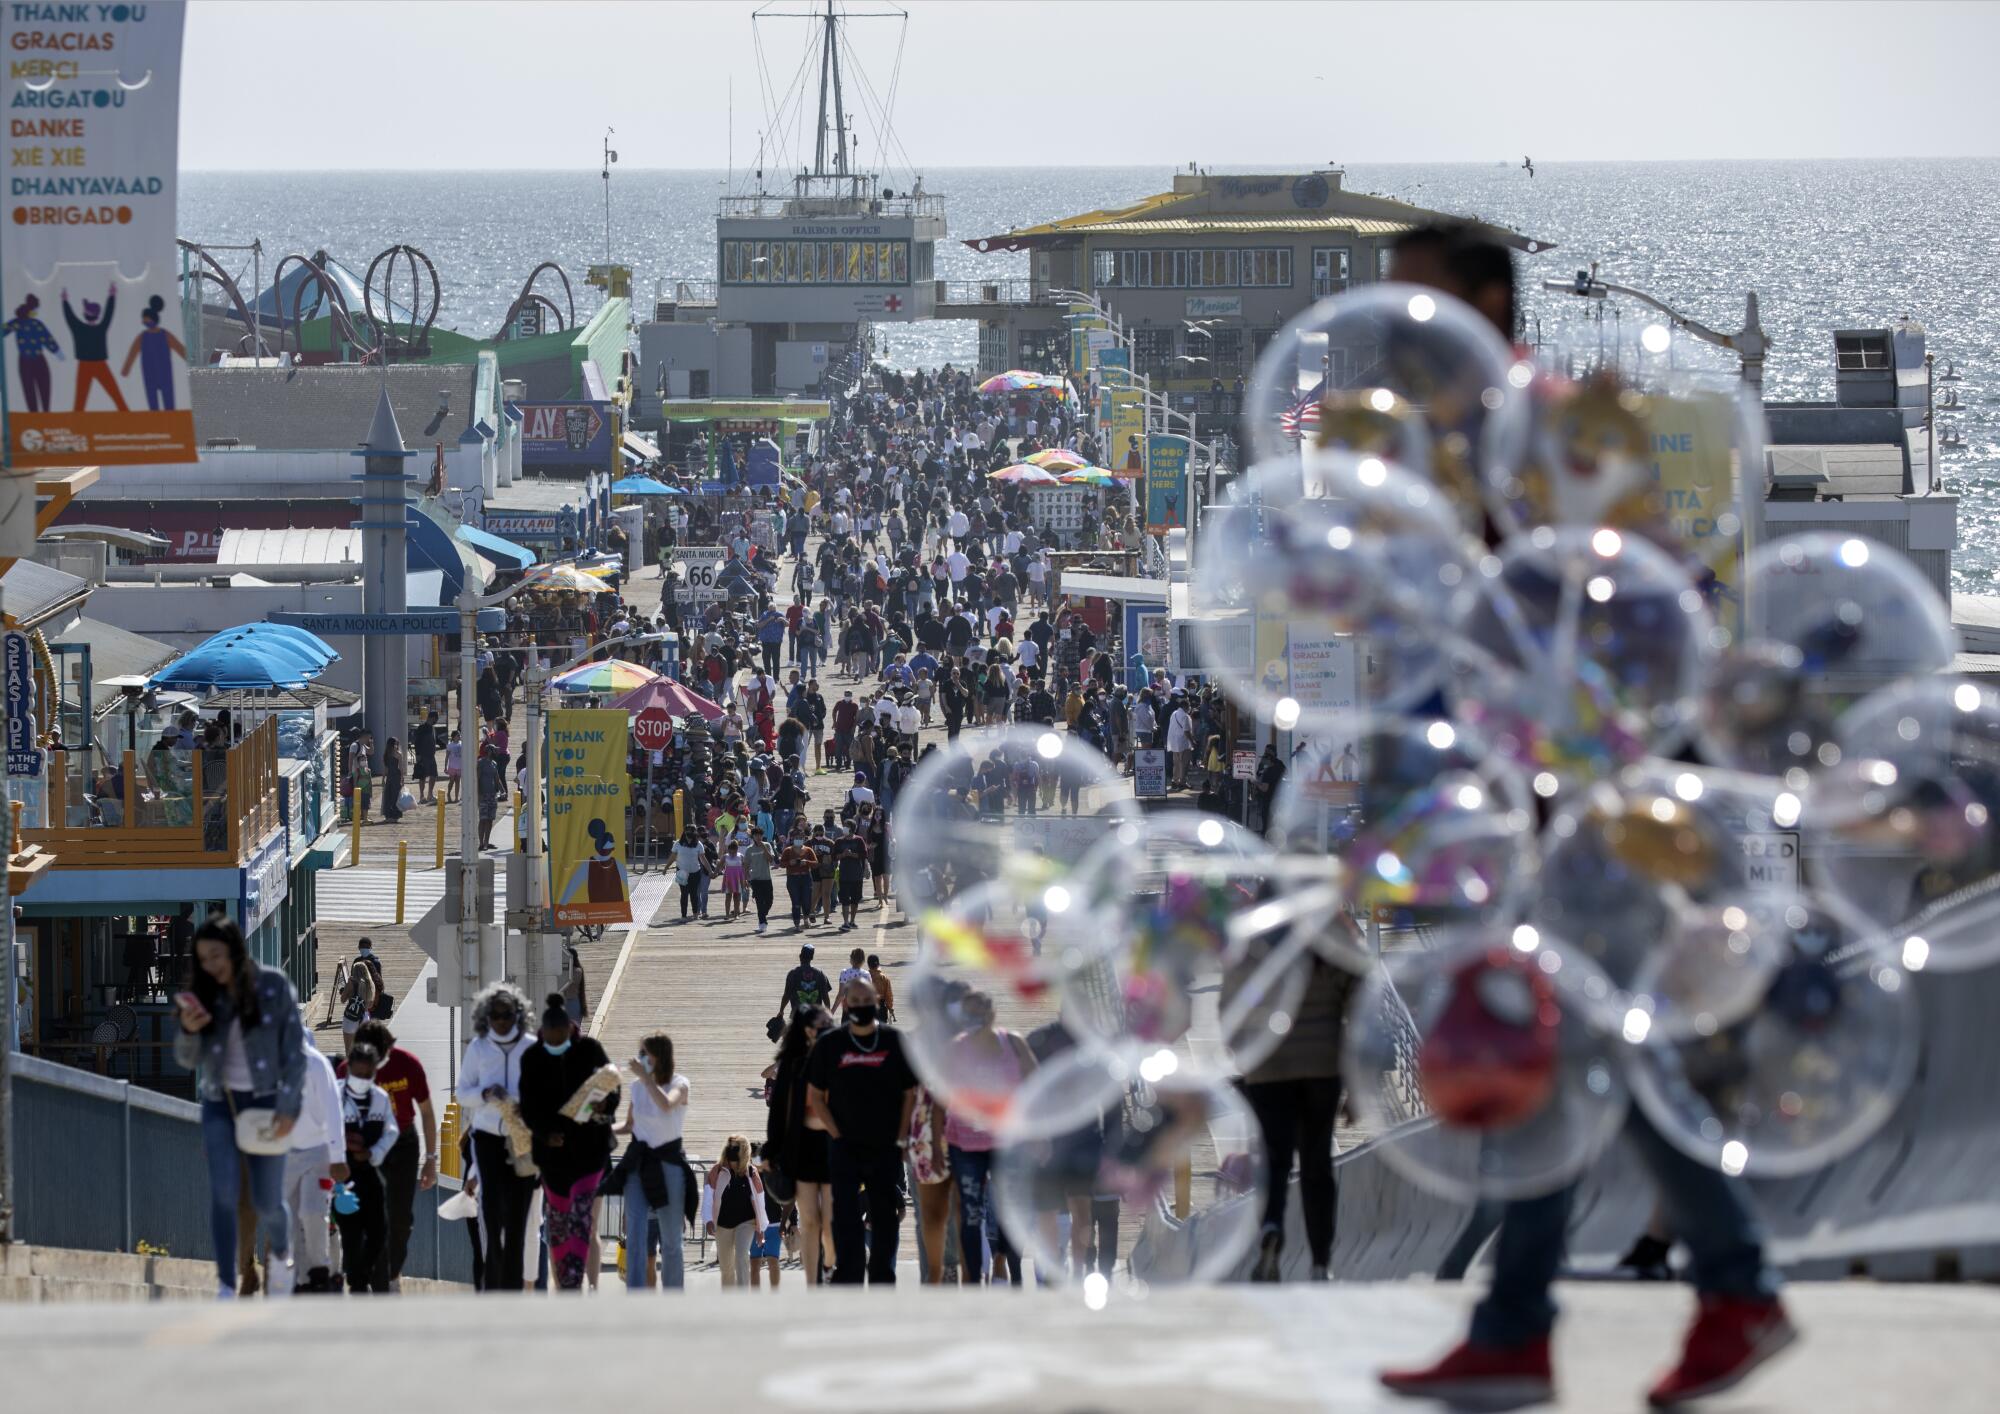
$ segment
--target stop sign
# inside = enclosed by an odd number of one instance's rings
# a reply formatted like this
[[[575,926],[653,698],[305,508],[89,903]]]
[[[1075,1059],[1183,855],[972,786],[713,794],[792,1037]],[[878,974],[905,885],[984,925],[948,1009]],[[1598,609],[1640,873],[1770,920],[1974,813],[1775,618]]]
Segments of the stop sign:
[[[656,706],[645,708],[632,718],[632,733],[638,745],[647,750],[664,749],[671,742],[673,730],[672,718],[665,708]]]

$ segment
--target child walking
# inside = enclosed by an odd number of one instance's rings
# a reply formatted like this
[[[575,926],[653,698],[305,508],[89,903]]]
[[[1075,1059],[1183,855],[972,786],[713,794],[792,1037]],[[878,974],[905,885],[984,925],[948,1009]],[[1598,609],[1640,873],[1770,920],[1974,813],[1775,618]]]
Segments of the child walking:
[[[725,919],[732,919],[740,915],[744,910],[746,875],[746,863],[740,854],[738,842],[733,837],[729,842],[723,868],[723,884],[725,899]]]

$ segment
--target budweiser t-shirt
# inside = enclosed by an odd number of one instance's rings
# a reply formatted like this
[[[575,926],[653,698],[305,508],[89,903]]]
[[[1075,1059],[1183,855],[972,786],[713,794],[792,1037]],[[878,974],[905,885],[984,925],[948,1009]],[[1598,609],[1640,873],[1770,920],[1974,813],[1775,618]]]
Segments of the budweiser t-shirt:
[[[904,1097],[917,1083],[908,1063],[899,1031],[879,1024],[867,1037],[858,1037],[846,1026],[829,1032],[817,1041],[808,1062],[808,1083],[826,1092],[828,1106],[843,1139],[855,1147],[890,1148],[902,1137],[899,1128]]]

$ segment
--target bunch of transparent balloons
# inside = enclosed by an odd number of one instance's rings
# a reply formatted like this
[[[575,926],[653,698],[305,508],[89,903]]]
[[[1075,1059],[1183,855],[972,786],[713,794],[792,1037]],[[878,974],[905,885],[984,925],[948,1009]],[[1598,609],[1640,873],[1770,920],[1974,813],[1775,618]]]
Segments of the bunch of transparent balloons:
[[[1067,733],[1033,726],[966,734],[924,761],[895,809],[897,891],[925,934],[900,1013],[915,1067],[953,1136],[989,1154],[1001,1236],[1047,1280],[1108,1289],[1213,1278],[1239,1268],[1257,1236],[1268,1183],[1258,1126],[1236,1084],[1294,1047],[1337,1048],[1354,1116],[1408,1180],[1454,1199],[1527,1197],[1573,1182],[1636,1110],[1672,1144],[1731,1175],[1794,1176],[1851,1153],[1895,1110],[1916,1069],[1921,1025],[1909,973],[1981,967],[2000,955],[2000,696],[1948,675],[1956,645],[1945,601],[1907,559],[1861,536],[1762,532],[1762,408],[1732,380],[1698,372],[1663,325],[1622,346],[1530,361],[1468,307],[1429,289],[1383,283],[1320,303],[1273,340],[1259,361],[1247,416],[1256,458],[1198,528],[1187,596],[1204,658],[1230,697],[1288,749],[1282,783],[1249,811],[1255,829],[1195,809],[1141,812],[1106,759]]]

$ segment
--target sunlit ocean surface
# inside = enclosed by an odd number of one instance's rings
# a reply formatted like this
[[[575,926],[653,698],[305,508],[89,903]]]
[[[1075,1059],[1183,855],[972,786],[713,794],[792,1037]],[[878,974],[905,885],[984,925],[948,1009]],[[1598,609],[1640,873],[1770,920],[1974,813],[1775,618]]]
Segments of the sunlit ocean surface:
[[[1479,215],[1557,244],[1558,250],[1526,261],[1526,311],[1548,341],[1584,314],[1583,302],[1541,292],[1538,281],[1596,260],[1607,278],[1648,290],[1715,328],[1740,327],[1745,289],[1759,291],[1764,325],[1775,342],[1766,377],[1770,397],[1832,397],[1832,328],[1879,326],[1904,313],[1923,322],[1940,364],[1956,363],[1963,411],[1944,415],[1966,438],[1964,450],[1943,453],[1947,488],[1961,495],[1958,587],[1990,592],[2000,558],[2000,281],[1995,279],[2000,160],[1539,165],[1532,179],[1514,163],[1350,166],[1346,185],[1458,214]],[[325,249],[359,271],[389,244],[416,244],[436,262],[444,289],[440,326],[490,336],[533,266],[551,258],[566,267],[585,315],[599,299],[581,278],[605,253],[603,182],[587,171],[478,173],[184,174],[180,194],[181,235],[212,244],[264,243],[266,275],[284,253]],[[937,253],[941,279],[1025,277],[1026,255],[978,254],[958,241],[1167,190],[1171,171],[1151,168],[988,168],[927,171],[926,189],[945,193],[952,240]],[[616,170],[612,185],[611,254],[635,269],[639,309],[647,310],[656,280],[714,277],[713,216],[724,173]],[[889,354],[904,367],[972,359],[977,334],[970,323],[886,327]],[[249,290],[248,256],[220,255],[223,261]]]

